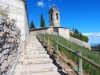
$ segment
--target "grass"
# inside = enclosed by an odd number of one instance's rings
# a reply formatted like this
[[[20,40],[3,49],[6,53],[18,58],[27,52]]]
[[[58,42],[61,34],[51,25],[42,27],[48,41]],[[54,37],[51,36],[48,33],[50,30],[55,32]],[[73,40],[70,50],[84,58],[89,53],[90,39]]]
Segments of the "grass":
[[[72,49],[76,51],[80,51],[83,53],[81,54],[88,58],[97,63],[98,64],[100,64],[100,55],[97,53],[92,51],[87,48],[83,47],[71,42],[60,36],[53,35],[47,34],[45,35],[48,36],[52,39],[59,42],[60,43],[67,47]],[[89,73],[91,75],[100,75],[100,70],[99,70],[93,66],[83,60],[82,64],[83,62],[83,69],[85,69],[85,71]],[[61,51],[62,51],[70,58],[77,64],[77,60],[78,60],[76,55],[75,55],[71,53],[67,50],[63,48],[60,46],[57,48]],[[51,41],[50,42],[50,46],[51,44],[54,48],[55,47],[55,43]]]

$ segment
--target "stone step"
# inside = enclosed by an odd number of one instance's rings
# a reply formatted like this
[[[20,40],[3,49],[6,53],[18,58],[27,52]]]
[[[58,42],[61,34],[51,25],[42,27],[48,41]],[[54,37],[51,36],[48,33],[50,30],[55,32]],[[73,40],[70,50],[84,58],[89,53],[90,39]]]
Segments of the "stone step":
[[[34,43],[31,44],[26,46],[27,48],[32,47],[37,47],[38,44],[38,47],[42,47],[42,46],[39,42],[39,44],[36,43],[32,44]]]
[[[22,58],[20,58],[19,63],[21,64],[17,64],[17,67],[15,68],[14,75],[60,75],[58,72],[58,68],[53,64],[53,60],[49,58],[49,56],[43,47],[37,39],[36,36],[30,36],[30,38],[26,47],[25,51],[23,51],[24,55],[23,53]]]
[[[60,74],[56,71],[51,71],[53,72],[48,72],[38,73],[34,73],[34,75],[62,75]],[[33,75],[31,74],[30,74],[28,75]]]
[[[58,70],[56,66],[51,63],[47,64],[43,64],[33,65],[24,65],[22,70],[21,73],[21,74],[25,74],[28,75],[26,74],[39,73],[46,72],[57,71]]]
[[[28,59],[41,58],[49,58],[49,55],[47,54],[35,54],[33,55],[26,55],[25,54],[24,59]]]
[[[36,41],[30,41],[29,39],[28,45],[33,45],[34,42],[35,44],[34,45],[38,44],[41,45],[40,42]]]
[[[29,49],[25,49],[25,51],[45,51],[45,49],[43,48],[27,48]]]
[[[12,75],[21,75],[21,72],[23,65],[17,64],[16,69],[15,67],[14,74]]]
[[[28,75],[62,75],[56,71],[51,71],[53,72],[48,72],[36,73],[27,74]],[[14,75],[21,75],[21,74],[19,74],[17,73],[18,74],[15,73]],[[25,75],[27,75],[25,74],[23,74],[22,75]],[[67,74],[66,73],[66,75],[67,75]]]
[[[29,55],[38,54],[47,54],[47,51],[27,51],[26,50],[25,55]]]
[[[45,64],[52,63],[54,61],[52,59],[48,58],[39,58],[37,59],[25,59],[24,61],[24,65],[30,65],[41,64]]]
[[[28,46],[33,46],[33,47],[36,47],[36,45],[43,46],[40,43],[35,43],[33,42],[32,43],[30,42],[30,44],[28,44],[26,47],[28,47]],[[33,43],[34,43],[34,44]]]
[[[35,47],[36,48],[41,48],[43,46],[40,44],[36,44],[39,46],[34,45],[35,43],[32,45],[26,46],[26,48],[31,48]]]

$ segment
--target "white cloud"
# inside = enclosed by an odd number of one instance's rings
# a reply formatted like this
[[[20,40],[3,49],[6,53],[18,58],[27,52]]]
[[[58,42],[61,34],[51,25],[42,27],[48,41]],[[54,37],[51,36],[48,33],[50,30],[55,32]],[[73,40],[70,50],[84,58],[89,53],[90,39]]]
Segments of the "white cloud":
[[[50,9],[52,4],[52,3],[56,3],[57,0],[47,0],[47,3],[44,2],[44,0],[41,0],[37,2],[37,6],[42,7],[46,7],[47,5]],[[58,0],[61,2],[62,2],[62,0]]]
[[[82,34],[88,36],[89,40],[90,45],[91,44],[93,44],[96,43],[94,44],[100,43],[100,32],[95,32],[91,33],[84,33]]]
[[[45,7],[46,5],[43,1],[44,0],[42,0],[38,2],[37,1],[37,5],[41,7]]]
[[[96,38],[96,39],[100,38],[100,32],[96,32],[98,33],[86,33],[82,34],[85,35],[89,37],[90,38]]]
[[[50,9],[52,4],[49,2],[48,3],[48,6]]]

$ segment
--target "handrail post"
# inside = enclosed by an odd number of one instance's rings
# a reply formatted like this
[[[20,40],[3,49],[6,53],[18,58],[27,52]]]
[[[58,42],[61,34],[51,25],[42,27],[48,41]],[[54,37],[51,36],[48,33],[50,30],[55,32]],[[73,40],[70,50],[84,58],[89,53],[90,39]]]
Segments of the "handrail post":
[[[57,61],[59,61],[58,50],[58,42],[56,40],[56,47],[57,57]]]
[[[47,37],[48,41],[48,46],[49,44],[49,36]]]
[[[38,36],[38,32],[36,32],[36,36]]]
[[[78,59],[78,67],[79,75],[83,75],[82,68],[82,60],[79,56]],[[82,52],[80,50],[78,54],[81,55],[82,55]]]
[[[98,46],[99,55],[100,57],[100,43]],[[99,56],[99,60],[100,62],[100,58]]]
[[[43,44],[45,44],[45,34],[43,34]]]
[[[38,37],[40,37],[40,34],[38,32]]]
[[[39,38],[39,33],[37,31],[37,35]]]

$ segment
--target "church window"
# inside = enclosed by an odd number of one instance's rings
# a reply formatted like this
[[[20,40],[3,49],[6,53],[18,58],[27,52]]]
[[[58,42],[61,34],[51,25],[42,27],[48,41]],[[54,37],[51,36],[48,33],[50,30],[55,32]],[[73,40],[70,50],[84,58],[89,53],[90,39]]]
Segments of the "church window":
[[[52,13],[51,15],[51,19],[49,20],[52,20]]]
[[[58,13],[56,13],[56,18],[58,21]]]

